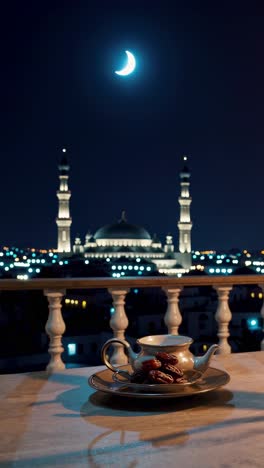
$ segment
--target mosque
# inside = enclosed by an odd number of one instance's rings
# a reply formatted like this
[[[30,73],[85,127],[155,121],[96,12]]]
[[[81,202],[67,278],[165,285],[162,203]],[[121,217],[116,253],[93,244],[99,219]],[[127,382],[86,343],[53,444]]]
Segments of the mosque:
[[[168,234],[163,245],[156,235],[152,236],[145,228],[128,222],[124,210],[119,221],[101,227],[94,233],[87,233],[83,243],[80,237],[76,237],[72,247],[71,242],[71,220],[69,203],[71,195],[68,184],[70,166],[64,150],[64,154],[59,166],[59,188],[57,195],[59,204],[58,211],[58,216],[56,220],[58,234],[57,251],[62,255],[77,254],[82,255],[86,259],[100,259],[114,262],[124,258],[128,264],[141,260],[156,266],[159,273],[169,275],[180,275],[190,270],[192,258],[191,253],[191,234],[192,224],[190,214],[191,199],[190,194],[190,172],[187,166],[187,156],[183,156],[183,167],[180,173],[180,195],[178,199],[180,208],[180,213],[178,225],[179,243],[178,251],[175,251],[172,235]]]

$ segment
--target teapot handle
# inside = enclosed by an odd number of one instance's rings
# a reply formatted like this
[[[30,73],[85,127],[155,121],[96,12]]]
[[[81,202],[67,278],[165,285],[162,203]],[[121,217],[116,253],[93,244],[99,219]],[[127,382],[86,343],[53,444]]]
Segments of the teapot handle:
[[[126,352],[127,355],[130,348],[130,344],[125,340],[124,340],[117,338],[113,338],[106,341],[106,342],[103,346],[101,352],[101,356],[102,360],[104,363],[111,371],[116,372],[120,372],[120,369],[119,369],[111,364],[107,357],[107,353],[106,355],[108,349],[113,343],[117,343],[122,344]]]

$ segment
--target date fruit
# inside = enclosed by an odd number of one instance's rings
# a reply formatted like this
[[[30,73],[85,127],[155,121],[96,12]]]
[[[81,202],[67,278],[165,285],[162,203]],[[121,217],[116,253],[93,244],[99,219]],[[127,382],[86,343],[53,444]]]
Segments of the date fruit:
[[[168,363],[174,365],[176,365],[178,362],[178,360],[176,356],[171,354],[169,354],[165,352],[159,352],[156,354],[156,358],[161,361],[162,365],[164,363]]]
[[[137,370],[131,375],[130,380],[133,383],[138,383],[142,384],[143,383],[147,383],[147,378],[146,373],[140,370]]]
[[[144,361],[141,364],[141,370],[144,372],[150,372],[148,371],[159,369],[161,366],[162,365],[160,361],[156,359],[152,359]]]
[[[179,377],[179,378],[174,379],[174,383],[180,384],[184,384],[188,383],[188,380],[187,379],[183,377]]]
[[[148,376],[149,380],[153,383],[164,384],[170,384],[174,382],[174,378],[170,375],[158,370],[153,370],[149,372]]]
[[[181,368],[177,366],[178,362],[178,358],[174,355],[163,352],[158,352],[152,359],[148,359],[141,362],[141,368],[137,370],[131,375],[130,380],[132,383],[145,384],[174,384],[172,383],[183,384],[188,383],[188,380],[184,376],[184,374]]]
[[[174,381],[178,378],[184,377],[183,376],[183,371],[178,367],[174,365],[167,363],[162,365],[162,371],[163,371],[171,375],[174,379]]]

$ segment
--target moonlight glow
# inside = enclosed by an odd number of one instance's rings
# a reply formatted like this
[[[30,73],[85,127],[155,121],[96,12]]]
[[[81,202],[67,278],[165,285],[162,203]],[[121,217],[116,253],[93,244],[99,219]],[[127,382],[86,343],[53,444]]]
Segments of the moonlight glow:
[[[122,76],[126,76],[131,74],[135,69],[136,65],[136,61],[134,56],[131,52],[127,51],[125,51],[127,56],[127,63],[124,68],[118,71],[115,71],[116,74]]]

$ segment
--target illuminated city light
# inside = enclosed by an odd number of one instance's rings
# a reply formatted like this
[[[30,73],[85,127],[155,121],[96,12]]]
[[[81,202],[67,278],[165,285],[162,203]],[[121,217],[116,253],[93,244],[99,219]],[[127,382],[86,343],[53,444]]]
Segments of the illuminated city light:
[[[28,275],[17,275],[17,279],[22,280],[28,280]]]
[[[69,343],[67,346],[68,351],[68,355],[71,356],[75,355],[76,353],[76,344],[74,343]]]
[[[251,318],[247,320],[247,324],[249,329],[254,331],[255,330],[259,329],[259,324],[257,319],[255,318]]]

